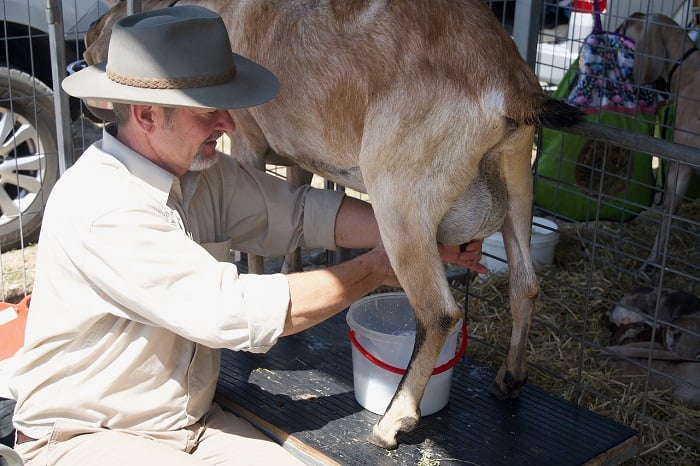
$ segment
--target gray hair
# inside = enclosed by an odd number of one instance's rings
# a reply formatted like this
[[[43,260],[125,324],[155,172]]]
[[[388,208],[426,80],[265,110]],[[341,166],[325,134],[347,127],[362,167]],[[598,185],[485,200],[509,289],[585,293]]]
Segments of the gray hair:
[[[114,103],[112,104],[115,117],[115,121],[119,127],[127,123],[130,119],[130,110],[131,104],[123,103]],[[172,122],[174,115],[178,108],[174,107],[162,107],[165,119],[164,124],[164,128],[168,128]]]

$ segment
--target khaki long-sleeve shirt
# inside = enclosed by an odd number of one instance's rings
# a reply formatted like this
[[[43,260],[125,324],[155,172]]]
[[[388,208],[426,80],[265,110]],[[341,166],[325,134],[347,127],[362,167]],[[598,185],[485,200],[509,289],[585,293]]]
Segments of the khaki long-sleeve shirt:
[[[37,269],[26,332],[25,346],[18,355],[16,373],[10,384],[16,403],[15,426],[31,438],[46,436],[55,422],[64,421],[108,428],[156,431],[179,429],[197,421],[210,409],[219,371],[219,348],[264,352],[274,345],[283,330],[289,303],[288,284],[285,275],[239,275],[236,266],[228,261],[231,248],[258,254],[281,255],[301,245],[334,249],[334,222],[343,194],[303,187],[299,189],[260,171],[240,166],[232,157],[222,156],[214,167],[178,179],[129,149],[105,130],[103,139],[89,148],[55,185],[47,205],[37,252]]]

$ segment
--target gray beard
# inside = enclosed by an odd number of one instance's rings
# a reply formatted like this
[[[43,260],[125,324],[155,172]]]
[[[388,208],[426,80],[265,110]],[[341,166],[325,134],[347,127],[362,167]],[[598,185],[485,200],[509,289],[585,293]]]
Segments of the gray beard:
[[[188,170],[193,171],[202,171],[207,169],[214,165],[218,160],[218,156],[211,159],[202,159],[202,148],[200,148],[193,159]]]

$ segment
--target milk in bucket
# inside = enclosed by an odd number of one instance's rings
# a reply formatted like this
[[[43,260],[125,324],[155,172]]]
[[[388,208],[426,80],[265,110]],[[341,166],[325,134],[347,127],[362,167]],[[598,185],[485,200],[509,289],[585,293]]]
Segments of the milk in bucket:
[[[353,374],[355,397],[359,404],[368,410],[378,414],[384,413],[395,392],[402,377],[402,373],[407,366],[413,350],[415,337],[415,322],[413,312],[405,293],[384,293],[365,297],[350,306],[346,319],[351,330]],[[450,333],[439,357],[436,366],[441,373],[433,373],[427,386],[420,405],[421,415],[433,414],[443,408],[449,400],[453,367],[463,354],[466,347],[466,330],[461,320]],[[459,353],[455,355],[460,328],[464,330],[462,343]]]

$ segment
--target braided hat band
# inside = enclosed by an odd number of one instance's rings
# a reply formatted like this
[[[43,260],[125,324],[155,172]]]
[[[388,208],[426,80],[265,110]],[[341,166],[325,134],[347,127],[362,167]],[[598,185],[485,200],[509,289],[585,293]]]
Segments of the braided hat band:
[[[111,81],[128,86],[149,89],[179,89],[196,88],[214,86],[228,82],[234,79],[236,74],[235,67],[227,71],[214,75],[179,78],[154,78],[134,77],[122,75],[107,67],[106,74]]]

